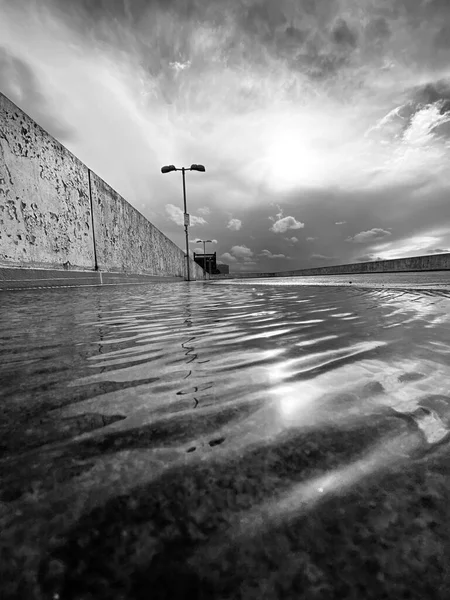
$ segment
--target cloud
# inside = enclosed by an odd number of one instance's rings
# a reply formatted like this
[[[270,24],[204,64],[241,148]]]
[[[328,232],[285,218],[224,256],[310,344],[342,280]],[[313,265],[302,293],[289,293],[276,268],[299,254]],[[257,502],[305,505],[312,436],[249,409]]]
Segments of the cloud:
[[[174,62],[170,62],[169,64],[171,68],[178,72],[190,67],[191,66],[191,62],[189,61],[184,62],[184,63],[176,61],[172,61]]]
[[[289,238],[285,238],[286,240],[287,241],[294,244],[298,242],[299,241],[297,237],[293,236]]]
[[[450,251],[450,249],[434,248],[436,249],[431,250],[431,253],[439,253],[437,254],[445,253],[449,253]]]
[[[401,238],[374,244],[371,249],[383,260],[403,257],[425,255],[433,253],[433,249],[445,247],[442,243],[450,239],[450,229],[447,227],[441,227],[426,230],[422,230],[422,232],[411,235],[407,235]]]
[[[353,236],[349,236],[346,240],[347,242],[362,243],[369,243],[383,238],[391,235],[391,232],[380,228],[373,228],[373,229],[361,232]]]
[[[318,238],[316,237],[307,237],[306,240],[308,242],[312,242],[316,240]]]
[[[346,224],[346,221],[338,221],[334,223],[336,224],[334,225],[341,225]]]
[[[275,233],[283,233],[290,229],[299,229],[304,227],[304,223],[297,221],[293,216],[286,216],[288,217],[283,217],[274,222],[270,230]]]
[[[285,258],[283,259],[289,258],[282,254],[274,254],[270,251],[266,249],[265,249],[261,251],[260,256],[263,256],[270,259],[280,259]]]
[[[231,248],[229,252],[222,254],[220,258],[226,262],[232,263],[238,266],[245,266],[252,265],[256,264],[253,251],[245,245],[236,245]]]
[[[223,253],[220,257],[225,263],[237,263],[237,258],[229,253],[230,252],[225,252],[227,253]]]
[[[238,259],[241,259],[245,261],[250,260],[253,255],[253,251],[246,246],[244,245],[238,246],[240,245],[236,245],[231,248],[230,253],[235,257]]]
[[[436,34],[434,41],[435,46],[439,50],[448,50],[450,47],[450,25],[447,23],[442,26]]]
[[[209,207],[205,206],[206,207],[202,207],[198,209],[197,208],[197,213],[198,213],[203,216],[207,216],[209,215],[211,211]]]
[[[228,223],[227,228],[233,231],[238,231],[240,230],[242,225],[242,221],[236,218],[231,218]]]
[[[166,211],[168,218],[176,224],[182,226],[184,225],[184,214],[181,208],[176,206],[172,204],[166,204]],[[207,224],[207,221],[203,217],[199,217],[191,214],[190,217],[190,226],[201,225]]]
[[[332,33],[332,37],[335,43],[340,46],[355,48],[357,44],[357,36],[356,32],[352,30],[344,19],[339,18],[336,22],[333,28]]]
[[[391,34],[391,29],[389,24],[384,17],[374,17],[366,24],[364,32],[366,37],[368,41],[373,42],[378,42],[384,41],[390,38]]]
[[[175,206],[171,204],[167,204],[165,209],[169,219],[170,219],[176,224],[182,226],[184,225],[184,219],[183,212],[180,208]]]

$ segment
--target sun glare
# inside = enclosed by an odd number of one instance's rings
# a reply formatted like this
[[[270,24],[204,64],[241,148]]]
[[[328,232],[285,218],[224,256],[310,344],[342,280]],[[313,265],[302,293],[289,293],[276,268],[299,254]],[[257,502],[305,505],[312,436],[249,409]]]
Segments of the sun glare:
[[[295,130],[278,132],[272,135],[267,147],[267,151],[265,160],[266,166],[266,174],[269,185],[280,189],[288,189],[300,185],[313,185],[318,182],[320,167],[320,158],[314,148],[305,143],[305,138],[302,139],[301,132]]]

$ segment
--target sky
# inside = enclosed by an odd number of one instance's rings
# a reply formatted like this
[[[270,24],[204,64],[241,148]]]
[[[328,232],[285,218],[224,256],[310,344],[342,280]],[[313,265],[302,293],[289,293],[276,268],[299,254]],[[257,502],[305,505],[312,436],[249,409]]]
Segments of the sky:
[[[206,246],[235,271],[276,271],[445,252],[450,251],[450,8],[449,0],[0,0],[0,90],[76,155],[179,246],[184,247],[182,182],[180,172],[161,174],[161,166],[203,164],[207,171],[186,173],[191,251],[202,251],[197,239],[215,240]]]

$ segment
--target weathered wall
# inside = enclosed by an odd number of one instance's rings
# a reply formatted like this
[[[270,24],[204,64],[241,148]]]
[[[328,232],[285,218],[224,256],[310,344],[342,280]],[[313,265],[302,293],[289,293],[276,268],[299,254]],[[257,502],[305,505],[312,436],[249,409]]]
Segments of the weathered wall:
[[[185,253],[108,185],[10,101],[0,93],[0,267],[28,267],[114,271],[159,276],[186,277]],[[191,279],[203,279],[204,271],[194,261],[190,260]]]
[[[0,93],[0,264],[15,266],[27,265],[42,266],[69,263],[81,268],[91,268],[93,264],[93,245],[91,229],[91,211],[88,190],[88,169],[74,156]]]
[[[231,273],[228,275],[213,275],[212,278],[282,277],[297,276],[311,276],[368,273],[397,272],[443,270],[450,270],[450,253],[444,254],[437,254],[415,257],[341,265],[288,271],[264,273]]]

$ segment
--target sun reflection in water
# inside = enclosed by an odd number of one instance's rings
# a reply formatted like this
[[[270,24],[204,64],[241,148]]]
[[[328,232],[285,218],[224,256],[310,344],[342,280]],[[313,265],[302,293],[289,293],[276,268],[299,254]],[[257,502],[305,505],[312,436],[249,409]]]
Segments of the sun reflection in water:
[[[278,497],[263,504],[242,516],[237,531],[233,534],[233,538],[259,532],[275,523],[286,522],[313,508],[317,502],[325,500],[329,496],[342,493],[369,477],[386,468],[407,460],[410,456],[422,444],[419,436],[409,433],[405,433],[394,437],[387,438],[382,440],[358,459],[344,466],[294,486],[287,492]]]

